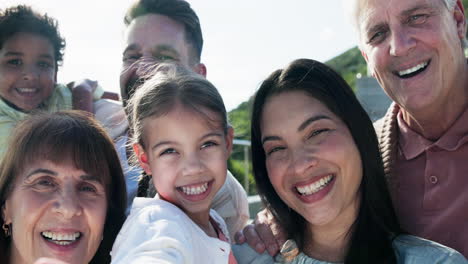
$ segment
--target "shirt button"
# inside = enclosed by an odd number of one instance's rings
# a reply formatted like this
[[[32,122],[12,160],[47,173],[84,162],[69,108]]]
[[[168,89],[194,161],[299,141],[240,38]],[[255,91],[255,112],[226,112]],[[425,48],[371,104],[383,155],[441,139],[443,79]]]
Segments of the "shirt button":
[[[438,178],[436,176],[432,175],[429,179],[432,184],[436,184],[438,182]]]

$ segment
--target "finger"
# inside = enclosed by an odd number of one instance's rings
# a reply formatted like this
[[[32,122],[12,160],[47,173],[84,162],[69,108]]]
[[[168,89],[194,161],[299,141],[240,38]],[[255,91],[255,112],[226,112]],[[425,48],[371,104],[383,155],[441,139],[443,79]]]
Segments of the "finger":
[[[272,231],[268,225],[264,224],[256,224],[255,227],[256,232],[262,242],[266,248],[269,254],[272,256],[276,255],[279,251],[279,247],[275,237]]]
[[[234,235],[235,243],[238,244],[242,244],[246,242],[246,240],[242,230],[239,231],[235,233],[237,234]]]
[[[265,251],[265,246],[263,242],[258,235],[256,229],[254,225],[247,225],[244,229],[243,231],[246,241],[249,245],[251,247],[257,252],[261,254]]]

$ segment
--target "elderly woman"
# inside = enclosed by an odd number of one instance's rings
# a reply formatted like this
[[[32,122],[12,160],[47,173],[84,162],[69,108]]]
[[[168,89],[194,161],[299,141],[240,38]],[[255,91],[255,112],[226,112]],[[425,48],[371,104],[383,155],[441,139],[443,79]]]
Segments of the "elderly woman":
[[[118,157],[111,140],[104,131],[91,117],[79,112],[63,112],[52,114],[40,114],[32,116],[18,125],[14,131],[6,154],[0,166],[0,193],[1,215],[0,224],[3,230],[0,234],[0,258],[2,263],[12,264],[21,263],[32,263],[42,257],[57,259],[69,263],[83,264],[88,263],[110,263],[109,253],[115,238],[125,218],[126,197],[124,180]]]
[[[273,259],[267,254],[259,255],[245,244],[233,247],[239,263],[328,263],[332,262],[345,263],[467,263],[458,252],[438,244],[412,236],[403,234],[395,215],[384,177],[384,172],[376,138],[372,123],[347,84],[338,74],[324,64],[311,60],[301,59],[293,62],[285,69],[276,71],[263,82],[254,99],[252,119],[252,153],[254,173],[259,193],[264,203],[287,233],[290,239],[284,245],[280,255]]]

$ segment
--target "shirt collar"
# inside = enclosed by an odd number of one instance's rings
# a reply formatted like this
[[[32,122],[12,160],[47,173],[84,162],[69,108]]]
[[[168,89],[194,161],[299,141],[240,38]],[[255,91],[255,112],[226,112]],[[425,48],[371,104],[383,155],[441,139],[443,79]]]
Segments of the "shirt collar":
[[[462,145],[468,141],[468,108],[465,108],[464,112],[460,115],[451,127],[435,142],[427,139],[410,128],[403,119],[401,109],[397,115],[397,119],[399,130],[399,145],[400,149],[407,160],[415,158],[429,148],[434,146],[449,151],[453,151],[457,149]]]

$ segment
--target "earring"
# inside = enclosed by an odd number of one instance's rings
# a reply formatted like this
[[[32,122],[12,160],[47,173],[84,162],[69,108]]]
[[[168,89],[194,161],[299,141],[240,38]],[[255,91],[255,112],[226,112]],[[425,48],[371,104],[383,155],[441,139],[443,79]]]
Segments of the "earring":
[[[2,228],[4,231],[5,237],[7,237],[7,239],[10,235],[11,237],[11,224],[7,224],[5,222],[2,226]]]

